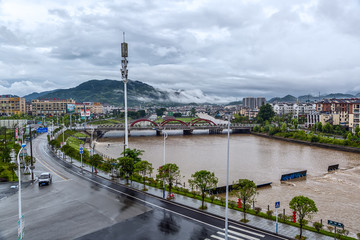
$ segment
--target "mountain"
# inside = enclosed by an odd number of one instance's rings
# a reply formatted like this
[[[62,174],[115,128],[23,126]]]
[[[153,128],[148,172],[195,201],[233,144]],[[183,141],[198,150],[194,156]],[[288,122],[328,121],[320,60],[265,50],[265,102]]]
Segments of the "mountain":
[[[123,105],[124,101],[124,85],[122,81],[105,79],[106,80],[91,80],[83,83],[74,88],[66,89],[61,89],[39,93],[33,93],[23,97],[28,101],[36,98],[45,99],[51,99],[55,98],[64,99],[73,99],[77,102],[101,102],[102,104],[117,105]],[[169,100],[168,94],[166,92],[158,90],[147,84],[137,81],[128,80],[127,87],[128,102],[129,106],[143,104],[150,102],[150,103],[167,101]]]
[[[45,91],[40,93],[36,92],[34,92],[28,95],[24,96],[24,97],[26,101],[30,101],[34,99],[40,98],[45,95],[49,94],[57,90],[53,90],[51,91]]]
[[[317,96],[307,95],[300,96],[297,98],[291,95],[287,95],[284,97],[283,98],[277,97],[270,99],[268,102],[272,103],[277,102],[289,102],[293,103],[297,102],[297,100],[304,103],[307,102],[311,102],[320,101],[323,99],[330,99],[335,98],[339,99],[348,98],[360,98],[360,93],[356,94],[357,95],[338,93],[332,93],[330,94]]]
[[[272,103],[277,102],[296,102],[297,100],[297,98],[291,95],[286,95],[286,96],[282,98],[278,97],[273,98],[268,101],[268,102]]]

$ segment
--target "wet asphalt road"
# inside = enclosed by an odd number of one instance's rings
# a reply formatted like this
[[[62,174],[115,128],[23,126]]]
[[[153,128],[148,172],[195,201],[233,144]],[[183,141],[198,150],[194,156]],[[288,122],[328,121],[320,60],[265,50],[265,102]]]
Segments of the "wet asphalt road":
[[[36,174],[46,171],[53,173],[53,185],[38,187],[36,183],[29,186],[22,191],[23,213],[25,217],[25,239],[79,239],[83,240],[112,239],[224,239],[224,219],[218,216],[162,199],[112,182],[81,170],[69,163],[59,160],[51,154],[46,145],[46,135],[43,135],[34,140],[34,154],[38,160],[36,164]],[[16,239],[17,234],[18,204],[17,199],[19,195],[15,194],[0,200],[0,239]],[[230,221],[229,226],[229,233],[234,237],[228,239],[248,239],[252,240],[273,239],[288,239],[288,238],[275,235]]]

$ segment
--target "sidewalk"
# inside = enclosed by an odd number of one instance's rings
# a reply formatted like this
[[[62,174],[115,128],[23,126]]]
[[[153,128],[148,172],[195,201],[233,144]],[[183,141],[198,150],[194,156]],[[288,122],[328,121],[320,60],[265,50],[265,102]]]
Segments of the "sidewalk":
[[[275,221],[270,220],[260,217],[248,214],[247,215],[247,219],[251,220],[246,224],[267,230],[275,233],[276,225]],[[278,228],[278,233],[285,236],[292,238],[299,234],[300,229],[283,223],[279,223]],[[201,201],[196,199],[176,194],[175,199],[171,200],[194,208],[199,208],[201,205]],[[206,203],[208,209],[203,211],[225,217],[225,208],[221,206],[209,203]],[[326,240],[331,240],[334,238],[312,232],[307,230],[303,230],[303,236],[307,236],[307,239]],[[229,208],[228,213],[229,219],[233,220],[238,221],[243,218],[243,213]],[[148,190],[147,193],[157,196],[162,197],[162,189],[158,189],[150,186],[145,186]],[[129,181],[130,187],[141,190],[143,188],[143,184]],[[97,175],[107,179],[111,180],[110,174],[98,170]],[[83,169],[87,171],[92,172],[92,167],[88,165],[84,164]],[[116,179],[112,181],[125,185],[126,180]],[[81,163],[74,159],[72,165],[80,167]],[[66,161],[70,163],[70,159],[67,156]]]

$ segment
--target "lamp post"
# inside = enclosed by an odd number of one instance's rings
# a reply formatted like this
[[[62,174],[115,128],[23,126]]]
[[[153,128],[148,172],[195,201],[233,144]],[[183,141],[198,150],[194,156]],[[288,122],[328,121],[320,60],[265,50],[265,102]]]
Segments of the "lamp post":
[[[166,158],[166,140],[168,136],[168,134],[165,130],[164,128],[163,132],[164,140],[163,156],[163,166],[165,166]],[[163,179],[163,197],[165,200],[165,179]]]
[[[17,156],[18,170],[18,182],[19,180],[18,189],[19,189],[18,192],[19,192],[18,196],[19,220],[20,223],[19,228],[21,230],[20,233],[20,238],[18,239],[22,239],[22,228],[23,230],[22,213],[21,196],[21,180],[20,163],[20,154],[26,145],[27,144],[22,144]]]
[[[127,107],[127,91],[128,73],[127,66],[128,60],[126,59],[128,56],[128,45],[125,41],[125,33],[123,33],[123,43],[121,43],[121,54],[123,59],[122,60],[122,67],[121,72],[124,85],[124,98],[125,118],[125,149],[128,148],[128,129],[127,114],[128,116]]]
[[[227,146],[227,167],[226,184],[226,200],[225,217],[225,240],[228,240],[228,209],[229,187],[229,153],[230,135],[230,115],[228,115],[228,136],[227,141],[228,139]]]

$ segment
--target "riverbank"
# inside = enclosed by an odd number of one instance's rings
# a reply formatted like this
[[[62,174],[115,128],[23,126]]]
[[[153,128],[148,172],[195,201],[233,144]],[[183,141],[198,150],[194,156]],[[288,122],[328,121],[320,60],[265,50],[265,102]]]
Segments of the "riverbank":
[[[331,149],[348,152],[359,153],[360,153],[360,148],[344,146],[337,145],[333,144],[329,144],[316,142],[311,142],[297,139],[291,138],[286,138],[278,136],[272,136],[267,134],[255,132],[251,132],[251,134],[267,138],[279,140],[289,142],[297,143],[309,146],[312,146],[324,148]]]

